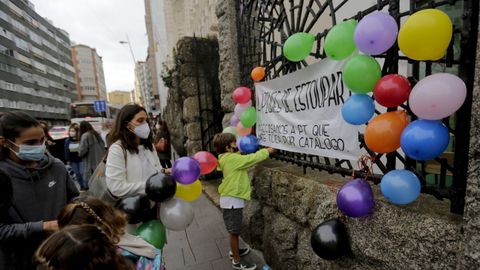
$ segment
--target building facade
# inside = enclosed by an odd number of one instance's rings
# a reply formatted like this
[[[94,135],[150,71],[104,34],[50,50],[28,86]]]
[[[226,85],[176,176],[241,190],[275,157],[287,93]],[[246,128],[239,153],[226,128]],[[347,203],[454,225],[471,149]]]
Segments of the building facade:
[[[122,106],[127,104],[133,102],[133,101],[131,97],[131,91],[127,91],[115,90],[116,91],[109,92],[108,95],[108,99],[109,103],[113,105]]]
[[[150,68],[147,62],[141,61],[137,61],[135,68],[135,91],[134,89],[135,97],[135,102],[142,105],[147,111],[153,113],[156,111],[156,107],[155,96],[153,92],[151,72]]]
[[[72,46],[71,50],[72,60],[74,66],[76,83],[77,97],[77,101],[83,101],[106,100],[107,98],[105,79],[103,68],[103,62],[101,56],[99,56],[95,48],[80,44],[78,45]]]
[[[0,0],[0,111],[23,111],[36,118],[46,120],[54,124],[67,123],[69,119],[69,105],[75,96],[76,83],[74,77],[74,70],[70,54],[70,40],[67,32],[56,27],[51,22],[35,12],[34,5],[27,0]]]
[[[162,79],[162,75],[165,71],[165,68],[173,66],[176,43],[185,36],[209,37],[218,35],[218,20],[215,14],[215,9],[219,0],[195,0],[191,1],[179,0],[167,0],[163,1],[149,0],[145,0],[145,4],[146,14],[145,18],[149,44],[148,51],[149,58],[147,62],[151,70],[152,82],[152,87],[156,104],[160,113],[165,108],[168,95],[168,89],[165,85]],[[178,20],[178,18],[186,18],[183,20]]]

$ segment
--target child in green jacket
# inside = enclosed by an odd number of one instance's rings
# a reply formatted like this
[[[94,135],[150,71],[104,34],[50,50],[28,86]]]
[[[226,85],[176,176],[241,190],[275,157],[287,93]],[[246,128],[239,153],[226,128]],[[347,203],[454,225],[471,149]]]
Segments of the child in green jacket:
[[[216,134],[213,140],[213,144],[219,156],[219,161],[218,170],[223,171],[223,181],[219,187],[220,199],[220,206],[223,211],[223,216],[226,228],[230,235],[230,245],[231,249],[230,254],[233,269],[250,270],[256,269],[256,265],[240,261],[240,256],[244,256],[248,254],[251,249],[239,249],[239,238],[241,231],[242,220],[243,216],[242,212],[245,205],[245,201],[251,199],[251,188],[247,170],[251,167],[265,160],[274,152],[274,148],[268,148],[262,149],[253,154],[245,155],[241,155],[238,151],[236,143],[236,138],[233,134],[227,133]]]

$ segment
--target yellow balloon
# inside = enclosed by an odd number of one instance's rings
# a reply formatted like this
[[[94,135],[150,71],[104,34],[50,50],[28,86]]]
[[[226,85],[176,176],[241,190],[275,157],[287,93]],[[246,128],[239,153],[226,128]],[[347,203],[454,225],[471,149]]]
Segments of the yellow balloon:
[[[444,56],[451,40],[453,29],[451,20],[447,14],[437,9],[426,9],[417,12],[410,16],[405,22],[401,28],[398,35],[398,44],[401,51],[408,57],[414,60],[439,60]]]
[[[201,194],[202,192],[202,186],[201,181],[197,180],[193,183],[188,185],[177,183],[177,187],[175,197],[182,199],[189,202],[196,200]]]

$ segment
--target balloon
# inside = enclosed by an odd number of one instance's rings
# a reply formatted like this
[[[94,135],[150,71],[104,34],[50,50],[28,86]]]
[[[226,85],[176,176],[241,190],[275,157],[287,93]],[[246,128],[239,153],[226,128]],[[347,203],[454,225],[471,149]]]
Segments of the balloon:
[[[462,105],[465,100],[467,91],[465,84],[459,77],[448,73],[438,73],[426,77],[418,82],[413,89],[409,98],[409,105],[414,114],[423,119],[436,120],[442,119],[451,115],[457,111]]]
[[[346,100],[342,107],[342,115],[344,120],[348,123],[354,125],[359,125],[367,123],[373,115],[375,110],[375,106],[373,100],[370,96],[363,94],[354,94]]]
[[[250,101],[251,99],[251,89],[241,86],[243,87],[239,87],[233,91],[233,98],[236,103],[240,104],[244,104]]]
[[[243,126],[241,122],[237,124],[236,130],[238,135],[243,136],[249,135],[252,131],[252,128],[247,128]]]
[[[227,127],[221,132],[224,133],[228,133],[232,134],[237,137],[239,136],[238,132],[237,132],[236,128],[232,127]]]
[[[218,160],[217,159],[214,155],[209,152],[205,151],[201,151],[196,153],[193,157],[199,163],[200,167],[200,173],[203,175],[208,174],[215,170],[218,164]]]
[[[162,249],[166,241],[166,231],[164,225],[158,220],[152,220],[143,224],[139,227],[136,229],[136,233],[135,234],[147,242],[159,249]]]
[[[265,76],[265,68],[263,67],[256,67],[252,70],[251,74],[251,78],[255,81],[261,81]]]
[[[398,32],[398,26],[395,20],[390,14],[377,11],[366,16],[360,21],[355,29],[354,38],[356,47],[363,53],[371,55],[378,55],[388,50],[396,41]]]
[[[387,112],[375,117],[367,126],[365,132],[365,142],[368,148],[378,153],[389,153],[394,151],[400,147],[400,137],[404,129],[408,123],[408,117],[406,111],[395,111],[391,112]]]
[[[353,92],[363,94],[373,91],[375,85],[381,77],[381,71],[380,66],[376,60],[373,57],[365,55],[357,55],[349,60],[343,67],[343,81],[348,88]]]
[[[383,77],[379,80],[375,86],[374,91],[374,97],[377,102],[383,106],[388,107],[395,107],[400,105],[404,103],[408,98],[410,93],[411,87],[409,81],[404,76],[396,74],[390,74]]]
[[[327,56],[333,59],[338,60],[342,60],[346,58],[352,54],[355,50],[354,35],[355,28],[357,24],[357,20],[351,19],[338,24],[331,28],[327,35],[325,39],[325,52]]]
[[[160,205],[160,218],[163,223],[167,229],[175,231],[181,231],[186,229],[192,222],[194,217],[194,213],[193,209],[190,204],[180,199],[176,199],[174,198]]]
[[[241,149],[242,153],[251,154],[249,153],[254,153],[258,150],[259,144],[258,145],[258,140],[255,135],[248,135],[240,138],[239,149]]]
[[[408,57],[415,60],[439,60],[444,56],[451,40],[453,29],[451,20],[447,14],[437,9],[427,9],[416,12],[407,19],[401,28],[398,35],[398,42],[400,50]]]
[[[230,119],[230,126],[235,127],[236,127],[236,125],[240,122],[240,118],[234,114],[233,114],[231,118]]]
[[[196,181],[200,176],[200,166],[199,162],[192,158],[188,157],[182,157],[175,161],[172,168],[172,177],[178,182],[182,184],[190,184]]]
[[[283,55],[290,61],[296,62],[304,60],[310,53],[312,49],[315,40],[315,36],[308,33],[300,32],[292,35],[287,39],[283,46]]]
[[[369,184],[366,180],[358,178],[357,179],[351,180],[341,187],[337,194],[337,205],[339,209],[346,215],[352,217],[363,217],[369,215],[373,213],[374,202],[374,198],[373,193]]]
[[[250,128],[254,126],[256,122],[256,110],[254,107],[250,107],[243,112],[240,118],[240,120],[243,126],[247,128]]]
[[[384,175],[381,181],[380,186],[382,193],[387,200],[394,204],[401,205],[408,204],[416,200],[416,198],[420,195],[421,187],[420,182],[418,178],[413,172],[406,170],[393,170]]]
[[[326,221],[325,221],[316,227],[313,231],[310,239],[312,248],[317,255],[321,258],[327,260],[334,260],[350,253],[350,247],[349,238],[347,230],[345,226],[340,220],[336,219],[331,219]]]
[[[177,183],[177,188],[176,192],[175,197],[186,201],[189,202],[196,200],[201,194],[202,192],[202,186],[201,182],[198,180],[193,183],[188,185],[185,185]]]
[[[129,197],[122,199],[117,203],[115,207],[120,210],[127,214],[128,222],[130,224],[136,224],[145,221],[148,217],[150,209],[150,201],[147,196],[142,194],[143,195],[137,195]]]
[[[146,194],[150,200],[157,202],[163,202],[170,199],[175,195],[176,189],[176,184],[173,178],[163,173],[157,173],[151,176],[150,176],[146,183],[145,190]]]
[[[248,102],[244,104],[237,104],[234,109],[234,115],[236,116],[240,119],[244,111],[251,107],[252,103],[250,100],[249,102]]]
[[[450,137],[448,128],[442,123],[440,121],[419,119],[411,123],[406,127],[401,136],[401,146],[406,155],[412,159],[424,161],[433,159],[442,154],[448,146]]]

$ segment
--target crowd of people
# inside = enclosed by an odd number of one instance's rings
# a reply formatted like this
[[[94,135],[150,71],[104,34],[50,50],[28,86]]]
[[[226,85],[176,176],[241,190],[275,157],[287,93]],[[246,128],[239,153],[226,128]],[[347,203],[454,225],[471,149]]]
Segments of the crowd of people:
[[[133,235],[136,225],[128,224],[126,214],[113,206],[116,202],[129,197],[145,194],[145,185],[150,176],[158,173],[171,174],[171,162],[170,137],[166,123],[160,120],[155,126],[142,106],[133,104],[122,107],[109,131],[98,133],[88,121],[71,125],[64,145],[63,162],[52,155],[49,149],[54,143],[48,135],[47,125],[22,112],[8,112],[0,115],[0,269],[90,270],[97,269],[164,269],[160,250],[141,238]],[[218,170],[223,172],[224,178],[219,190],[221,197],[220,202],[226,227],[230,235],[232,269],[256,269],[255,265],[243,261],[239,258],[249,253],[249,249],[239,249],[239,237],[241,232],[242,210],[251,193],[247,169],[268,158],[274,149],[267,148],[250,155],[241,155],[236,145],[236,138],[233,134],[224,133],[216,135],[213,142],[219,156]],[[88,196],[89,185],[102,165],[104,169],[105,189],[102,196]],[[151,202],[151,210],[155,219],[157,205]],[[67,168],[73,171],[73,179]]]

